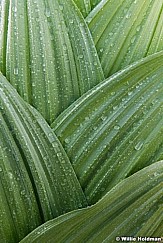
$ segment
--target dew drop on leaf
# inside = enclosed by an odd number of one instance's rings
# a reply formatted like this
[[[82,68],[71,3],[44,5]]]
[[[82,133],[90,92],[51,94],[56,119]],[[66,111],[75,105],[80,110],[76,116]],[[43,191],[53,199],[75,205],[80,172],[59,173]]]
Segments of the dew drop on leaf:
[[[50,14],[50,10],[51,9],[47,8],[45,10],[45,15],[46,17],[50,17],[51,13]]]
[[[71,18],[70,23],[73,24],[74,22],[73,18],[72,20]]]
[[[115,125],[114,128],[115,130],[119,130],[120,128],[120,126],[119,125]]]
[[[16,66],[14,69],[14,75],[18,75],[18,68]]]
[[[143,141],[142,143],[141,141],[137,143],[134,148],[135,148],[135,150],[139,151],[143,146]]]
[[[63,4],[60,4],[59,7],[61,11],[65,8],[64,7]]]

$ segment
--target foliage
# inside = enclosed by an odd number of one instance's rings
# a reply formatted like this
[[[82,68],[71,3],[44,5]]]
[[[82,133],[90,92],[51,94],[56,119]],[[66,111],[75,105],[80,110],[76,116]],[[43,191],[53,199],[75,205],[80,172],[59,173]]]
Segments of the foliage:
[[[0,0],[0,151],[0,243],[35,242],[50,243],[75,242],[116,242],[116,236],[121,241],[122,236],[136,237],[141,236],[162,237],[163,210],[163,195],[162,191],[163,181],[163,121],[162,117],[163,99],[162,93],[163,89],[163,0],[114,0],[66,0],[33,0]]]

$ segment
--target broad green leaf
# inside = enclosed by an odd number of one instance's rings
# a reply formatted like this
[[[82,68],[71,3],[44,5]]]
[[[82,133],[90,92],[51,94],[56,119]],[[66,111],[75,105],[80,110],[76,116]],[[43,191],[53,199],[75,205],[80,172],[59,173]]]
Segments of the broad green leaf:
[[[50,0],[44,1],[34,0],[23,1],[21,0],[15,1],[4,0],[0,2],[0,27],[2,34],[0,40],[1,69],[13,86],[17,89],[19,93],[26,101],[34,106],[44,117],[50,124],[54,118],[66,108],[76,99],[103,79],[103,74],[96,50],[89,30],[80,12],[72,0],[66,1],[55,0],[55,1]]]
[[[25,166],[21,154],[7,125],[1,113],[0,114],[0,226],[1,224],[0,231],[0,242],[17,242],[42,223],[40,215],[39,209],[30,178],[28,174]]]
[[[96,204],[88,208],[74,211],[59,217],[46,223],[35,230],[21,241],[21,243],[58,242],[57,243],[67,242],[78,243],[87,242],[94,242],[98,243],[105,242],[113,243],[116,242],[116,237],[129,236],[135,237],[140,232],[146,232],[147,236],[154,236],[159,238],[158,243],[163,233],[155,235],[155,231],[162,231],[163,209],[163,195],[162,191],[163,181],[163,162],[160,161],[136,173],[130,177],[124,180],[116,186],[104,197]],[[157,218],[157,224],[153,224],[153,218]],[[146,227],[150,228],[146,231],[141,231]],[[128,241],[124,240],[122,241],[126,242]]]
[[[90,13],[86,19],[87,21],[95,43],[104,73],[107,77],[112,74],[130,64],[144,57],[159,51],[163,50],[163,0],[134,0],[117,0],[113,1],[109,0],[105,0],[100,2],[96,8]]]
[[[163,51],[143,59],[109,78],[88,92],[75,102],[57,118],[52,127],[63,145],[72,163],[87,198],[90,204],[96,202],[121,180],[138,170],[154,162],[163,158],[163,121],[162,117],[163,99],[162,93],[163,91],[163,84],[162,80],[163,74]]]
[[[90,0],[74,0],[74,1],[80,10],[84,17],[86,17],[89,13],[91,11],[91,7]]]
[[[36,110],[23,101],[23,100],[13,88],[9,82],[0,73],[0,115],[1,119],[0,132],[1,141],[2,146],[0,152],[0,161],[3,172],[2,182],[6,196],[6,201],[10,195],[11,197],[9,202],[8,200],[9,207],[14,210],[14,199],[16,195],[19,197],[23,186],[21,180],[17,182],[17,178],[26,181],[26,185],[31,192],[31,195],[34,192],[37,202],[42,220],[46,221],[64,213],[87,205],[85,197],[71,164],[62,146],[57,138],[43,118]],[[21,207],[26,207],[26,205],[22,206],[23,194],[22,198],[15,203],[16,204],[20,203],[20,208],[18,211],[18,205],[15,205],[16,210],[15,214],[11,211],[12,216],[15,221],[19,220]],[[30,206],[35,208],[35,200]],[[22,209],[22,213],[25,217],[26,213]],[[9,184],[4,185],[7,180]],[[28,196],[24,190],[25,196]],[[23,217],[22,221],[26,221]],[[29,224],[28,220],[25,224]],[[10,189],[13,190],[13,195]],[[19,177],[16,176],[20,173]]]

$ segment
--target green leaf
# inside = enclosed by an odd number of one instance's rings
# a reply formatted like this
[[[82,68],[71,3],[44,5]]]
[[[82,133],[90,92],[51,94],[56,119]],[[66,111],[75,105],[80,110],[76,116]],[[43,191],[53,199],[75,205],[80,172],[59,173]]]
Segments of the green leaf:
[[[33,216],[31,215],[26,219],[30,211],[37,214],[37,210],[36,200],[39,208],[39,212],[43,222],[64,213],[87,205],[86,199],[70,162],[62,146],[57,138],[43,118],[37,111],[22,100],[22,99],[5,78],[0,73],[0,116],[1,120],[0,129],[0,137],[2,141],[0,143],[0,159],[1,177],[2,189],[1,187],[2,198],[5,198],[2,204],[2,212],[6,209],[6,214],[1,214],[2,220],[7,221],[7,226],[4,225],[3,232],[8,231],[8,224],[12,223],[11,228],[15,226],[21,236],[22,224],[27,229],[29,221]],[[31,227],[38,222],[37,218],[31,225]],[[29,203],[30,203],[28,212],[24,209],[28,207]],[[3,242],[8,242],[6,238],[4,238]],[[7,213],[9,218],[3,219],[5,218]],[[36,199],[32,198],[34,193]],[[4,237],[8,237],[4,232]],[[21,196],[22,192],[26,194]],[[12,217],[13,221],[9,222]],[[20,220],[21,214],[23,218]],[[10,231],[9,235],[13,233]],[[30,196],[32,201],[30,202]],[[12,232],[16,235],[17,233]]]
[[[2,34],[0,40],[0,67],[2,72],[25,100],[36,108],[44,117],[49,123],[75,100],[91,88],[101,81],[104,77],[95,47],[89,30],[79,10],[71,0],[63,2],[59,0],[51,1],[50,0],[44,1],[25,1],[17,0],[11,1],[0,1],[0,27]]]
[[[98,242],[96,243],[107,242],[114,243],[116,238],[117,237],[128,236],[135,237],[145,226],[150,228],[146,231],[147,235],[151,237],[153,236],[161,238],[162,234],[155,235],[155,231],[162,231],[163,209],[163,196],[162,192],[163,180],[163,162],[160,161],[136,173],[130,177],[124,180],[116,186],[104,197],[96,204],[88,208],[74,211],[59,217],[46,223],[35,230],[20,242],[23,243],[54,242],[54,241],[59,243],[64,242]],[[156,218],[157,215],[157,224],[153,225],[153,221],[152,218]]]
[[[6,51],[7,39],[6,32],[7,34],[8,24],[8,17],[9,5],[9,1],[3,0],[1,0],[0,5],[0,70],[4,73],[6,72],[6,68],[5,64],[6,58]]]
[[[154,162],[163,158],[163,141],[162,137],[163,127],[162,111],[163,105],[163,85],[162,81],[163,73],[163,52],[160,52],[144,59],[119,72],[95,87],[80,98],[61,114],[52,125],[52,127],[63,145],[73,165],[75,171],[90,204],[96,202],[121,180],[138,170]]]
[[[90,0],[92,9],[99,3],[103,0]]]
[[[16,242],[26,236],[30,232],[42,223],[38,206],[30,178],[28,174],[22,158],[21,154],[7,125],[1,113],[0,114],[0,213],[0,218],[1,226],[0,228],[1,242]]]
[[[80,10],[83,16],[86,17],[89,13],[91,11],[91,7],[90,0],[74,0],[74,1]]]
[[[87,21],[95,43],[104,73],[106,77],[112,74],[130,64],[144,57],[159,51],[163,50],[163,1],[157,0],[143,0],[145,1],[139,0],[117,0],[113,1],[109,0],[105,0],[100,2],[96,8],[90,13],[86,19]]]
[[[95,8],[98,3],[102,1],[100,0],[73,0],[81,12],[83,16],[83,17],[87,17],[89,13],[90,13],[93,8]]]

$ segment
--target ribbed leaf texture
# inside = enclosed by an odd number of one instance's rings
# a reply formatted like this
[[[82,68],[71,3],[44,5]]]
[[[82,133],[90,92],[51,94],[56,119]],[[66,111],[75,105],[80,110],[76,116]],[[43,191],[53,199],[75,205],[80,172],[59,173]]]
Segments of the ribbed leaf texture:
[[[96,204],[89,208],[71,212],[62,216],[55,220],[50,221],[38,228],[25,238],[21,243],[55,242],[61,243],[62,242],[95,242],[99,243],[104,242],[115,243],[117,238],[117,240],[127,242],[122,236],[140,237],[142,232],[148,235],[152,238],[154,236],[158,238],[158,243],[162,237],[154,233],[162,230],[163,210],[163,196],[162,192],[163,180],[163,162],[159,162],[142,170],[130,177],[124,180],[115,187],[101,200]],[[154,218],[157,222],[153,223]]]
[[[21,0],[15,1],[4,0],[0,2],[0,27],[1,31],[0,44],[0,69],[7,78],[23,98],[35,107],[44,117],[49,122],[50,122],[76,99],[98,83],[103,79],[103,74],[96,50],[91,36],[87,26],[81,14],[75,5],[71,0],[64,2],[59,0],[35,1],[30,0],[24,1]]]
[[[11,0],[0,0],[0,243],[36,242],[40,243],[86,242],[105,243],[144,241],[160,242],[163,230],[163,115],[163,0]],[[149,240],[137,237],[159,237]]]
[[[93,203],[100,199],[103,195],[121,180],[127,176],[149,164],[153,163],[154,161],[162,159],[163,153],[162,147],[163,121],[162,115],[163,103],[163,85],[162,81],[163,73],[163,51],[145,59],[140,62],[130,66],[122,71],[111,77],[87,93],[60,115],[52,125],[58,137],[62,143],[74,167],[76,173],[78,177],[89,202]]]
[[[0,208],[1,206],[0,222],[4,222],[1,232],[1,238],[2,242],[16,242],[26,235],[32,229],[41,223],[67,212],[87,205],[86,200],[76,176],[67,156],[59,141],[41,115],[35,110],[25,103],[5,78],[0,73],[0,139],[0,174],[1,192],[0,196],[1,200]]]
[[[109,0],[103,0],[98,5],[87,17],[87,21],[94,40],[105,76],[107,77],[112,74],[130,64],[146,56],[162,50],[163,50],[163,0],[134,0],[117,0],[113,1]]]

